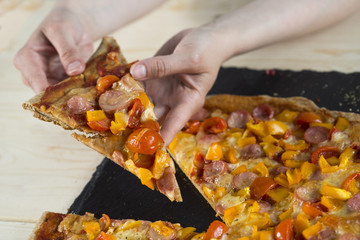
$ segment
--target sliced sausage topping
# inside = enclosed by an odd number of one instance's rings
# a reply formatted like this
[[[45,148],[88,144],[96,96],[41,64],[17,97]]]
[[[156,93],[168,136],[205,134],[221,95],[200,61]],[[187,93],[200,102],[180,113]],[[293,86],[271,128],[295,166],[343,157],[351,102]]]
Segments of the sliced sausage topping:
[[[246,127],[246,123],[251,119],[251,115],[246,111],[242,110],[238,110],[229,114],[227,121],[228,126],[232,128],[242,128]]]
[[[259,144],[249,144],[240,150],[240,157],[245,159],[256,158],[264,157],[265,155],[265,154],[262,148]]]
[[[360,212],[360,192],[357,193],[347,201],[347,205],[350,210],[350,211],[355,212]]]
[[[228,169],[228,166],[226,162],[218,160],[220,161],[215,161],[210,163],[210,164],[205,165],[204,168],[203,177],[204,181],[209,182],[213,181],[218,177],[225,173]]]
[[[325,141],[329,139],[329,136],[330,130],[327,128],[319,126],[314,126],[307,129],[304,134],[304,138],[306,142],[313,144],[318,144]]]
[[[272,107],[266,104],[263,104],[259,105],[253,109],[253,117],[256,119],[265,120],[263,121],[272,119],[274,115],[274,111]]]
[[[254,179],[258,177],[255,173],[249,172],[244,172],[239,174],[238,174],[233,177],[232,183],[232,187],[237,190],[239,190],[244,188],[250,186]]]
[[[338,239],[339,240],[360,240],[360,236],[356,236],[355,234],[351,233],[344,233],[346,234],[342,234]]]
[[[156,181],[156,184],[160,192],[166,195],[166,193],[169,193],[174,191],[176,183],[176,180],[171,168],[172,167],[166,167],[162,175],[159,180]]]
[[[319,201],[321,196],[319,192],[321,185],[318,181],[309,181],[307,182],[301,186],[295,189],[294,193],[296,198],[297,198],[302,201],[308,201],[312,203],[315,202]]]
[[[73,114],[81,114],[92,109],[93,109],[93,107],[91,103],[87,100],[84,98],[80,96],[72,96],[67,102],[67,106]]]
[[[101,109],[108,113],[113,113],[117,110],[127,109],[129,105],[131,100],[130,100],[128,95],[121,91],[113,90],[109,90],[100,95],[99,101],[99,105]]]

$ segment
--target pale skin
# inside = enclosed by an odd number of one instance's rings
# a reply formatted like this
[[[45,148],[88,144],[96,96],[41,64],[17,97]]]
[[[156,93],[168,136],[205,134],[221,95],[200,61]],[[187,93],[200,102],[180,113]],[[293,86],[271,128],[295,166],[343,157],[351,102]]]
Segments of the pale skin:
[[[301,0],[254,0],[243,7],[220,17],[213,21],[199,27],[185,30],[177,34],[165,43],[153,57],[142,60],[132,66],[131,73],[135,79],[143,81],[147,93],[154,102],[156,115],[163,122],[161,134],[168,145],[177,132],[183,127],[190,117],[202,107],[206,95],[215,81],[220,67],[225,61],[234,56],[248,52],[279,41],[304,35],[321,29],[339,22],[349,16],[360,8],[360,0]],[[26,44],[16,55],[14,60],[15,66],[22,72],[23,82],[32,88],[37,93],[42,91],[48,86],[62,79],[67,75],[75,75],[84,71],[86,59],[92,54],[92,42],[106,35],[148,12],[161,4],[162,0],[149,0],[126,1],[106,0],[102,1],[90,0],[81,0],[75,1],[63,0],[58,2],[49,14],[31,36]]]

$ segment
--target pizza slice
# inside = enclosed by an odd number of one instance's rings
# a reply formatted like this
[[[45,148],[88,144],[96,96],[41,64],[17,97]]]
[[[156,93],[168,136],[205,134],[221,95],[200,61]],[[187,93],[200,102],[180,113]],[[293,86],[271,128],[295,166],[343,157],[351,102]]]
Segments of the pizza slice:
[[[89,60],[83,73],[66,79],[53,86],[48,87],[45,91],[23,104],[24,108],[34,112],[34,117],[60,125],[65,129],[76,130],[71,136],[109,158],[138,177],[142,183],[152,189],[157,189],[171,200],[182,201],[181,194],[175,176],[175,169],[173,161],[165,149],[163,140],[160,134],[160,129],[153,110],[153,105],[146,94],[141,84],[133,79],[129,73],[131,64],[127,64],[115,40],[110,37],[105,37],[97,50]]]
[[[69,240],[73,239],[96,240],[119,240],[123,239],[132,240],[192,240],[208,240],[222,237],[226,237],[226,233],[228,229],[224,224],[219,221],[214,221],[210,226],[206,233],[196,233],[195,227],[183,227],[179,224],[175,224],[161,220],[154,222],[128,219],[124,220],[117,220],[111,219],[104,213],[100,219],[95,218],[93,214],[87,213],[85,215],[67,214],[63,214],[51,212],[44,212],[28,240]]]
[[[277,98],[266,96],[251,97],[228,95],[218,95],[207,97],[204,109],[198,112],[176,136],[168,148],[180,167],[230,229],[227,235],[230,239],[244,238],[265,239],[360,239],[360,118],[359,114],[331,111],[318,107],[311,101],[301,97],[285,98]]]

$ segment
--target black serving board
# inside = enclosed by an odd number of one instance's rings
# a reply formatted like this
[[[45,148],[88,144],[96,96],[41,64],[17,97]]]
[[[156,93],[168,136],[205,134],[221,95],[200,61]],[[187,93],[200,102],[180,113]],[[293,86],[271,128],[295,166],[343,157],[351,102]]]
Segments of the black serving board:
[[[106,158],[97,168],[92,177],[81,193],[68,210],[81,215],[87,212],[95,213],[99,218],[103,212],[115,219],[124,219],[163,220],[181,223],[182,226],[194,226],[199,231],[205,231],[211,222],[216,219],[215,213],[183,173],[177,168],[176,176],[180,186],[183,198],[183,203],[171,202],[164,196],[157,191],[153,191],[142,185],[136,177]],[[218,79],[209,94],[219,94],[223,93],[245,95],[267,95],[280,97],[301,96],[311,99],[319,106],[334,110],[347,111],[360,113],[360,73],[345,74],[337,72],[291,71],[269,70],[263,71],[233,68],[222,68],[219,73]]]

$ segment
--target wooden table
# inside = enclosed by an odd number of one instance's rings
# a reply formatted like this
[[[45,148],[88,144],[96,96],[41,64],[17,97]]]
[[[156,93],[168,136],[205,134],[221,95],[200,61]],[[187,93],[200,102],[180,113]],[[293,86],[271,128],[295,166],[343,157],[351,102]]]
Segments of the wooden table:
[[[43,211],[48,210],[64,213],[87,182],[103,157],[74,140],[69,133],[59,127],[32,118],[31,113],[23,110],[20,105],[35,94],[22,84],[20,74],[13,66],[12,61],[13,57],[52,6],[53,1],[31,0],[6,0],[0,2],[0,74],[1,80],[0,99],[0,236],[4,239],[26,239]],[[308,69],[323,71],[334,71],[349,72],[360,71],[360,12],[340,24],[321,32],[295,40],[284,42],[234,58],[224,65],[262,69],[276,68],[297,70]],[[129,61],[150,57],[169,38],[182,29],[197,26],[210,20],[218,15],[240,6],[248,1],[186,0],[171,0],[152,13],[113,34],[120,44]]]

